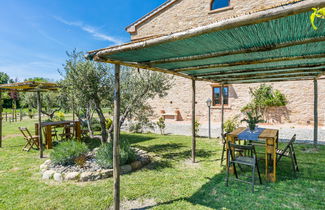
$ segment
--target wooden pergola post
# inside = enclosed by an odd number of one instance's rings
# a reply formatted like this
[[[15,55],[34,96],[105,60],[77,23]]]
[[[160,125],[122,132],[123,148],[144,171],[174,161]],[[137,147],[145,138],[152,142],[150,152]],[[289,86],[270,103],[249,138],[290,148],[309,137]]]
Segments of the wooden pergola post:
[[[2,118],[3,120],[2,113],[3,109],[2,98],[2,93],[0,90],[0,149],[2,146]]]
[[[318,138],[318,83],[316,78],[314,78],[314,108],[314,140],[313,138],[314,142],[314,146],[318,145],[317,144]]]
[[[114,202],[113,206],[114,210],[119,210],[120,208],[120,66],[119,64],[115,64],[115,77],[114,98],[114,116],[113,121],[114,125],[113,144],[113,168],[114,188]]]
[[[40,158],[43,158],[43,151],[42,138],[42,134],[41,117],[41,101],[40,92],[38,89],[37,94],[37,99],[38,115],[38,131],[39,139],[38,137],[39,141],[40,153]]]
[[[221,92],[220,90],[221,94],[220,92],[221,96],[221,137],[223,141],[224,139],[224,84],[221,85]]]
[[[192,79],[192,162],[195,163],[196,149],[196,140],[195,123],[195,106],[196,90],[195,81],[196,80]]]

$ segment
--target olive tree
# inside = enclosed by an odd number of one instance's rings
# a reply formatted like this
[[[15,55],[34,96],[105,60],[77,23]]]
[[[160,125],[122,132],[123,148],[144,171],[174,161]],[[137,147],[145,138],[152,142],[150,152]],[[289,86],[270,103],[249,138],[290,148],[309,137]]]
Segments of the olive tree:
[[[60,74],[65,78],[61,82],[64,92],[74,97],[75,105],[77,111],[77,115],[86,110],[88,117],[91,118],[91,110],[94,110],[98,115],[101,127],[102,142],[106,142],[108,138],[112,136],[113,128],[113,124],[107,129],[106,122],[102,108],[106,107],[113,111],[114,76],[113,66],[109,64],[99,63],[87,60],[83,57],[81,52],[74,51],[71,53],[67,53],[68,58],[64,67],[64,71]],[[126,119],[132,119],[143,122],[147,122],[152,112],[150,105],[147,102],[155,97],[162,97],[166,95],[172,84],[172,77],[161,73],[125,67],[123,67],[121,73],[121,117],[120,121],[122,126]],[[89,124],[87,129],[90,129]]]

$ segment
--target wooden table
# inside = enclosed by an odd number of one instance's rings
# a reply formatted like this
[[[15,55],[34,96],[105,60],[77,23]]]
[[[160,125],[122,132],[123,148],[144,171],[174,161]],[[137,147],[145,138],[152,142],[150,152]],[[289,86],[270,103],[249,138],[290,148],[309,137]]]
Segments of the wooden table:
[[[265,140],[265,169],[266,179],[269,181],[276,182],[276,168],[277,164],[276,160],[277,158],[276,151],[278,144],[278,135],[279,131],[275,129],[264,129],[259,136],[259,140]],[[226,142],[230,141],[230,142],[234,143],[239,140],[237,136],[247,128],[241,127],[226,135]],[[270,166],[272,166],[272,170],[269,169],[269,167],[270,163],[274,163]],[[228,144],[227,142],[227,155],[228,153]],[[228,154],[227,156],[227,164],[228,162]],[[251,139],[246,139],[249,140]],[[227,166],[228,168],[228,163]]]
[[[41,127],[45,127],[45,133],[44,131],[46,147],[47,149],[51,149],[52,147],[52,127],[63,127],[66,125],[73,124],[74,126],[75,135],[76,139],[81,140],[81,129],[80,122],[78,121],[59,121],[55,122],[43,122],[41,123]],[[35,135],[38,135],[38,128],[39,124],[37,123],[35,123]],[[70,132],[70,127],[69,129],[65,131],[68,132]]]

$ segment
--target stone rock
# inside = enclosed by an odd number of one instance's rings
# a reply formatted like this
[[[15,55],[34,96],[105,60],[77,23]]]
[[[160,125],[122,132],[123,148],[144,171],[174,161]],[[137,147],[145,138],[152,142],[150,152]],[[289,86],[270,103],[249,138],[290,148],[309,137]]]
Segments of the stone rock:
[[[65,180],[77,180],[80,173],[78,172],[70,172],[65,175]]]
[[[131,165],[127,164],[129,165],[125,165],[121,166],[121,172],[124,173],[128,173],[132,171],[132,169]]]
[[[40,170],[46,169],[47,170],[48,169],[48,165],[47,165],[43,163],[43,164],[40,165]]]
[[[80,174],[79,180],[82,181],[88,181],[92,179],[92,177],[93,173],[91,172],[84,172]]]
[[[63,178],[61,173],[55,173],[53,176],[53,178],[55,181],[62,182]]]
[[[47,170],[43,173],[42,178],[43,179],[51,179],[55,172],[54,170]]]
[[[132,170],[137,170],[141,168],[142,166],[142,162],[140,161],[135,161],[131,163]]]
[[[105,170],[101,170],[101,177],[104,178],[108,178],[113,176],[113,169],[103,169]]]
[[[51,164],[51,160],[49,159],[47,160],[42,164],[49,165]]]
[[[99,172],[94,172],[92,175],[92,180],[97,180],[101,179],[101,173]]]

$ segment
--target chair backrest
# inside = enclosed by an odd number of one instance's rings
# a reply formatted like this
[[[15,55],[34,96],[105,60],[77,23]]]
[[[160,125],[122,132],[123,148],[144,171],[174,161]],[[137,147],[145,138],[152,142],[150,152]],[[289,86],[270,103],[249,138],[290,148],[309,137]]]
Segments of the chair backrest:
[[[296,138],[296,134],[293,135],[293,136],[285,148],[284,147],[283,153],[287,151],[289,148],[290,147],[292,147],[294,142],[295,142]]]
[[[32,138],[32,136],[28,129],[25,127],[19,127],[19,129],[26,139],[28,139]]]
[[[236,144],[229,142],[228,143],[228,148],[234,148],[235,150],[238,149],[236,150],[250,151],[249,154],[251,154],[251,155],[256,157],[256,153],[255,146],[253,145],[242,145]],[[232,157],[235,157],[232,150],[230,149],[229,151]]]

